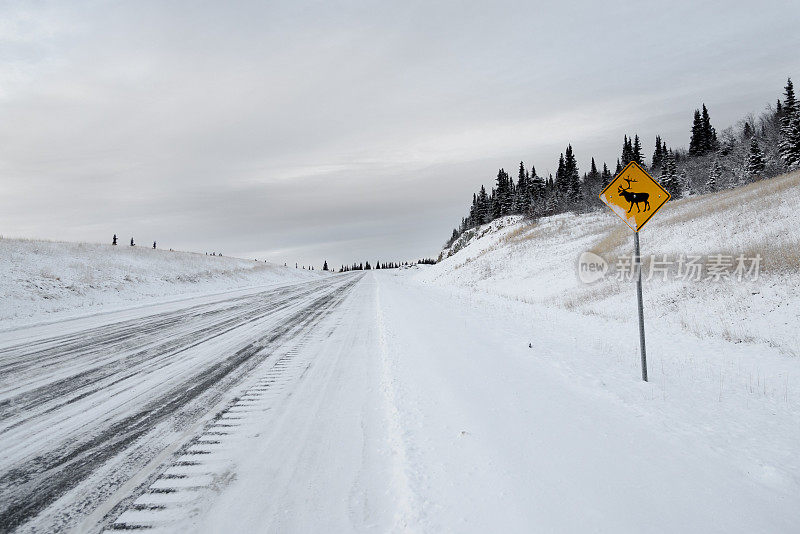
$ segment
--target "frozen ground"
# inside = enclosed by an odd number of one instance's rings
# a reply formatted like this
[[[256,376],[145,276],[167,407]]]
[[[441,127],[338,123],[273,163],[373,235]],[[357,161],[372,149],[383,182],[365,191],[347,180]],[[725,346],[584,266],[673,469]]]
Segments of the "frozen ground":
[[[171,459],[162,476],[139,490],[133,502],[115,520],[119,527],[151,527],[163,531],[202,532],[488,532],[795,532],[800,526],[796,446],[799,437],[795,386],[790,402],[735,390],[718,399],[713,377],[702,380],[704,361],[690,380],[677,379],[665,389],[659,378],[647,385],[638,381],[634,352],[595,349],[589,339],[602,335],[601,324],[582,329],[577,314],[445,288],[422,287],[405,272],[368,273],[350,292],[342,305],[286,358],[256,376],[244,393],[201,432],[189,450]],[[747,349],[687,342],[678,348],[686,353],[727,350],[727,360],[748,360]],[[653,343],[667,342],[669,333],[653,333]],[[153,490],[172,490],[168,499]],[[724,359],[717,353],[713,365]]]
[[[141,246],[91,244],[0,238],[0,329],[18,325],[85,314],[94,310],[103,310],[254,286],[273,285],[319,278],[320,273],[242,259],[157,249]]]
[[[145,528],[152,532],[600,532],[800,532],[800,366],[797,359],[797,269],[790,263],[792,236],[765,212],[742,224],[752,188],[733,196],[703,197],[669,205],[641,235],[645,254],[757,252],[765,256],[763,276],[754,282],[649,281],[645,286],[650,383],[640,382],[634,285],[608,280],[585,286],[574,275],[579,254],[587,249],[609,256],[631,245],[613,215],[559,216],[531,226],[514,219],[498,222],[435,267],[336,275],[264,289],[251,288],[0,332],[0,504],[0,530],[93,532]],[[783,192],[771,215],[790,220],[800,200],[791,181],[756,184]]]

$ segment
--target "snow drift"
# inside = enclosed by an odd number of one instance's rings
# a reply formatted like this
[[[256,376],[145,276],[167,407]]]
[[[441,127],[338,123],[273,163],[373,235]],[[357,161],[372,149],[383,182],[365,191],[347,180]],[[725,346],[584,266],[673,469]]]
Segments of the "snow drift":
[[[582,215],[562,214],[532,222],[514,216],[500,219],[469,232],[442,253],[441,262],[414,275],[415,282],[459,293],[489,321],[491,309],[502,309],[506,319],[499,325],[516,344],[530,343],[529,357],[545,361],[573,387],[623,406],[680,443],[692,443],[691,451],[706,450],[739,471],[743,483],[787,495],[800,495],[800,463],[795,452],[800,435],[800,279],[800,247],[796,232],[800,219],[800,172],[719,193],[669,202],[640,234],[646,280],[654,263],[686,256],[701,256],[704,270],[702,280],[682,280],[677,263],[644,283],[644,301],[650,383],[639,382],[639,346],[635,283],[617,280],[613,274],[617,258],[632,255],[632,232],[608,210]],[[706,279],[713,258],[717,256],[762,256],[758,277]],[[585,251],[599,255],[610,265],[606,276],[588,285],[578,278],[578,260]],[[689,451],[676,452],[674,462],[684,461]],[[501,353],[489,355],[493,362]]]
[[[290,283],[319,277],[321,273],[236,258],[138,247],[2,238],[0,242],[0,319],[4,328],[72,314],[81,314],[102,308],[117,307],[254,286]]]

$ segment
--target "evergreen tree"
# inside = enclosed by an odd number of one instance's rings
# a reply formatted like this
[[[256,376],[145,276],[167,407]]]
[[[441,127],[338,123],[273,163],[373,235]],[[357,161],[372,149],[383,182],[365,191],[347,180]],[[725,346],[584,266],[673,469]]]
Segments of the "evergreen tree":
[[[787,80],[787,84],[785,87],[785,96],[783,104],[782,113],[784,117],[788,115],[792,115],[799,111],[798,106],[793,89],[793,84],[790,77]]]
[[[685,196],[689,196],[692,194],[691,185],[687,174],[685,170],[682,170],[679,176],[679,182],[683,190]]]
[[[622,170],[623,167],[622,166],[619,159],[618,158],[616,165],[615,176],[619,175],[619,174]]]
[[[779,145],[782,158],[789,169],[793,169],[800,168],[800,111],[795,111],[793,119],[787,128],[782,133],[783,138]]]
[[[591,160],[590,171],[587,176],[587,180],[590,185],[594,187],[600,183],[601,177],[600,173],[597,168],[594,157],[592,157]]]
[[[485,187],[482,185],[478,194],[476,211],[477,221],[477,225],[485,224],[490,221],[491,206]]]
[[[449,248],[458,239],[460,235],[457,229],[453,229],[453,231],[450,238],[447,240],[445,248]]]
[[[612,177],[610,172],[605,162],[604,162],[603,166],[603,170],[601,176],[602,186],[603,190],[611,181]]]
[[[476,226],[480,224],[478,221],[478,205],[477,194],[473,192],[473,197],[469,212],[468,220],[469,222],[468,226],[471,228]]]
[[[676,157],[673,151],[669,150],[667,154],[666,164],[665,166],[667,169],[670,176],[675,176],[677,173]]]
[[[754,178],[760,177],[763,175],[765,168],[764,156],[759,146],[758,141],[754,136],[751,142],[747,169],[750,176]]]
[[[631,150],[631,160],[637,163],[642,166],[644,166],[641,143],[637,133],[635,135],[633,143]]]
[[[526,213],[530,204],[529,179],[528,173],[525,170],[523,162],[520,162],[517,185],[515,190],[514,207],[515,213],[520,214]]]
[[[703,142],[704,143],[703,150],[704,153],[715,151],[719,149],[719,143],[717,137],[716,130],[712,127],[709,114],[706,106],[703,103],[702,108],[702,120]]]
[[[655,149],[652,158],[651,165],[653,169],[660,168],[664,157],[661,144],[662,141],[659,135],[656,135],[655,142]]]
[[[696,156],[702,154],[705,143],[703,139],[703,124],[701,115],[699,109],[695,109],[690,141],[689,146],[689,156]]]
[[[549,193],[546,201],[545,210],[546,215],[552,215],[556,213],[558,205],[558,193],[556,189],[552,188]]]
[[[789,77],[785,90],[785,97],[780,118],[780,125],[781,139],[779,143],[779,152],[782,159],[786,165],[790,170],[795,168],[800,167],[800,110],[793,91],[793,85]]]
[[[566,194],[570,201],[575,202],[582,200],[582,192],[580,186],[580,177],[576,159],[571,146],[569,144],[565,152],[564,165],[565,180],[567,185]]]
[[[683,184],[677,174],[677,167],[674,153],[670,149],[665,156],[661,170],[661,175],[659,181],[662,186],[670,193],[671,197],[675,199],[680,198],[683,192]]]
[[[565,194],[568,190],[568,184],[565,173],[565,164],[564,155],[565,154],[561,153],[559,159],[558,167],[556,172],[555,179],[556,188],[560,193]]]
[[[544,179],[536,175],[532,166],[529,187],[530,198],[529,205],[529,211],[537,212],[543,207],[542,204],[545,198],[547,185]]]
[[[627,166],[634,158],[634,152],[632,143],[630,139],[625,134],[624,138],[622,152],[621,162],[622,167]]]
[[[706,183],[706,190],[709,192],[713,192],[717,191],[719,186],[722,173],[722,168],[720,164],[718,158],[714,163],[712,170]]]
[[[495,213],[495,218],[511,214],[513,210],[513,200],[512,195],[511,180],[505,170],[501,168],[498,173],[497,178]]]
[[[658,182],[663,187],[672,195],[672,191],[674,187],[671,181],[671,177],[668,170],[667,165],[664,165],[661,169],[661,171]]]
[[[325,259],[323,267],[323,271],[327,271],[329,270],[328,265],[326,260]]]

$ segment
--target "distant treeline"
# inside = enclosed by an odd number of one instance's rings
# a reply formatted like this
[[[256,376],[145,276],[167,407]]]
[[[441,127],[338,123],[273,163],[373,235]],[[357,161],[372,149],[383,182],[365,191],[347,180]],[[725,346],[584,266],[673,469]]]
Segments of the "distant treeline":
[[[560,155],[556,175],[539,176],[532,164],[529,169],[520,161],[516,181],[501,167],[490,192],[483,186],[474,194],[468,214],[453,231],[445,246],[450,248],[466,231],[507,215],[523,215],[532,219],[570,211],[581,212],[595,209],[601,205],[598,195],[629,162],[635,161],[646,168],[670,193],[674,199],[738,186],[757,180],[774,176],[800,167],[800,109],[790,78],[784,88],[783,101],[779,97],[775,106],[769,106],[757,119],[751,114],[718,134],[712,125],[709,112],[705,104],[694,111],[688,150],[681,148],[671,148],[658,134],[655,138],[654,151],[649,166],[645,161],[641,141],[637,133],[632,138],[624,134],[621,156],[617,159],[613,176],[605,162],[600,171],[592,157],[589,171],[581,174],[571,145]]]
[[[339,272],[357,271],[362,270],[392,269],[411,266],[418,264],[432,265],[436,263],[436,260],[432,258],[424,258],[410,262],[377,262],[373,265],[369,261],[362,263],[354,263],[349,266],[342,265],[339,270]],[[323,270],[328,270],[327,266],[327,262],[324,263]]]

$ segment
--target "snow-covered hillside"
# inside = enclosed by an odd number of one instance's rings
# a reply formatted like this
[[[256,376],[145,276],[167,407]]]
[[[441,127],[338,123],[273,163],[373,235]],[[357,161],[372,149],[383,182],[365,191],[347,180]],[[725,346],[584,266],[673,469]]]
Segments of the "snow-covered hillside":
[[[640,234],[643,265],[645,309],[651,328],[662,327],[698,336],[724,339],[731,342],[761,344],[785,355],[800,356],[800,238],[796,230],[800,222],[800,173],[794,173],[715,194],[692,197],[668,203]],[[579,215],[569,213],[541,219],[535,224],[517,217],[505,217],[467,233],[442,255],[445,259],[419,277],[422,282],[462,286],[527,302],[550,305],[609,320],[626,321],[635,316],[635,289],[630,281],[617,279],[633,252],[633,235],[612,212],[604,209],[595,213]],[[604,278],[593,283],[583,283],[578,276],[578,262],[583,252],[591,252],[605,259],[609,270]],[[699,266],[694,270],[687,267],[690,261]],[[714,274],[714,264],[718,265],[719,279]],[[737,274],[740,258],[744,271]]]
[[[415,283],[462,295],[468,308],[481,310],[487,321],[495,321],[498,309],[507,318],[496,325],[515,343],[531,343],[530,357],[544,362],[577,389],[618,403],[664,431],[669,438],[692,444],[692,451],[707,450],[737,468],[746,485],[769,487],[789,495],[800,495],[800,462],[796,453],[800,432],[800,254],[796,229],[800,222],[800,172],[728,191],[672,202],[663,208],[640,234],[644,263],[644,299],[650,384],[640,382],[639,345],[635,283],[615,280],[618,256],[631,256],[633,245],[632,233],[613,213],[604,211],[585,215],[562,214],[533,223],[511,217],[483,226],[443,253],[443,261],[414,275]],[[584,284],[578,277],[579,257],[589,250],[611,264],[604,279]],[[735,270],[738,256],[750,257],[762,256],[757,279],[746,271],[740,279]],[[700,255],[701,280],[683,280],[687,267],[677,260]],[[733,258],[727,278],[713,279],[717,253]],[[650,277],[651,255],[666,265],[666,273]],[[676,462],[692,452],[675,452]],[[629,430],[608,428],[612,434]],[[480,357],[499,358],[500,352]]]
[[[232,289],[316,279],[321,273],[236,258],[138,247],[0,238],[0,322],[7,327],[59,317],[130,305]]]

